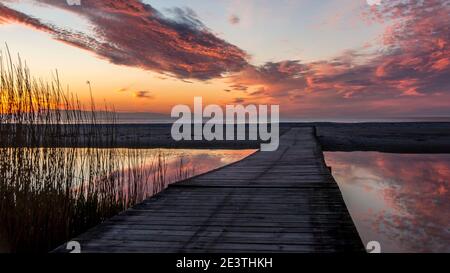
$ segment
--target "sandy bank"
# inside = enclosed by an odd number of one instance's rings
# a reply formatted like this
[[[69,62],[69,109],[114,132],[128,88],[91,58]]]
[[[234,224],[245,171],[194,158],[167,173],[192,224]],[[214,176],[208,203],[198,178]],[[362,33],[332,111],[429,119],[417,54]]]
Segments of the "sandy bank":
[[[404,153],[450,153],[450,123],[371,123],[349,124],[333,124],[318,124],[317,134],[324,150],[331,151],[374,151]]]

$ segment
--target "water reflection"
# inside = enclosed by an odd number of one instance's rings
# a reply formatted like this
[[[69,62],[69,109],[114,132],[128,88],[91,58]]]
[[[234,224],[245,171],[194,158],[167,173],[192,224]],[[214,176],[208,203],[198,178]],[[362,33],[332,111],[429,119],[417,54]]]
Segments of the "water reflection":
[[[327,163],[332,167],[334,175],[342,191],[348,208],[364,242],[375,240],[381,242],[383,252],[450,252],[450,195],[449,191],[450,171],[450,155],[420,155],[388,154],[372,152],[359,152],[347,153],[334,152],[325,154]]]
[[[125,196],[126,200],[136,203],[160,192],[172,183],[184,180],[222,167],[241,160],[255,152],[255,150],[217,150],[195,149],[116,149],[114,153],[118,158],[117,170],[110,174],[114,181],[118,181],[120,191]],[[78,169],[85,172],[92,166],[81,164]],[[134,202],[133,197],[136,199]]]
[[[162,149],[124,149],[30,148],[5,148],[0,151],[3,159],[0,164],[0,252],[22,252],[47,251],[57,246],[66,240],[84,232],[104,220],[140,202],[164,189],[168,184],[216,169],[240,160],[252,154],[255,150],[184,150]]]
[[[164,157],[165,173],[165,179],[168,184],[197,175],[205,173],[238,161],[250,155],[256,151],[254,150],[230,150],[182,149],[140,149],[134,151],[139,153],[139,162],[135,164],[142,168],[153,165],[155,156],[160,155]],[[125,150],[123,150],[123,156],[127,156],[130,154]]]

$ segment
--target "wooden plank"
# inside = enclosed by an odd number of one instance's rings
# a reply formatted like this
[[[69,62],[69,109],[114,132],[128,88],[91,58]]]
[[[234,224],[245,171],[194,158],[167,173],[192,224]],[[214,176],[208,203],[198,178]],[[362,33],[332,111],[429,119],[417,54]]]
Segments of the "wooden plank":
[[[311,128],[293,128],[281,137],[279,150],[272,152],[258,152],[242,161],[218,170],[171,185],[167,190],[112,218],[74,239],[81,243],[83,252],[232,252],[313,252],[364,251],[361,241],[343,200],[340,190],[325,164],[320,146],[313,135]],[[64,252],[64,245],[56,250]]]

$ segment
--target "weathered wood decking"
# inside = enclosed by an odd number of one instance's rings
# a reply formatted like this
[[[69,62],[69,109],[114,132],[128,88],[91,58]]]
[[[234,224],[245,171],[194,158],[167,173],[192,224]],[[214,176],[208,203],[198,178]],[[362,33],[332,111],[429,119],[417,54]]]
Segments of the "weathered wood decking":
[[[162,193],[111,219],[75,239],[81,243],[82,252],[219,252],[313,252],[364,251],[363,246],[336,183],[325,165],[322,152],[314,136],[311,128],[293,128],[282,136],[279,149],[275,152],[259,152],[235,164],[171,186]]]

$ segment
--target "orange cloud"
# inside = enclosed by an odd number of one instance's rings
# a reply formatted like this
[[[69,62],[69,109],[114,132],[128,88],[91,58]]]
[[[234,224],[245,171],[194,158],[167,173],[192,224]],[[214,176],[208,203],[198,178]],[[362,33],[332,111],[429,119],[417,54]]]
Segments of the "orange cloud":
[[[148,91],[137,91],[133,93],[133,94],[135,98],[144,99],[152,99],[154,98],[152,94]]]

